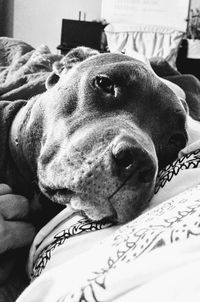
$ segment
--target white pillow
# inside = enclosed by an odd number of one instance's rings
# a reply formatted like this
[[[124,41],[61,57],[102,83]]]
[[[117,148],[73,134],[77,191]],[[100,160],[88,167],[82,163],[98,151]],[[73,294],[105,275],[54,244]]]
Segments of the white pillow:
[[[112,52],[120,51],[121,52],[128,53],[132,50],[136,51],[142,54],[148,58],[157,57],[161,57],[165,59],[174,67],[176,67],[175,63],[176,63],[177,54],[179,46],[184,36],[184,32],[168,27],[156,25],[130,24],[113,24],[106,25],[105,32],[108,43],[109,50]]]

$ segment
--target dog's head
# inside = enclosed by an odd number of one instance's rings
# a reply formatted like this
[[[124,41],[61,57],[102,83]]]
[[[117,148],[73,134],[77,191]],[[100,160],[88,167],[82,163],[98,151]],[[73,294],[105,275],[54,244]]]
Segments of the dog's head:
[[[37,173],[38,181],[41,191],[53,201],[64,204],[70,203],[73,209],[82,211],[90,218],[96,220],[111,216],[120,222],[125,222],[135,217],[145,206],[152,196],[158,168],[163,167],[174,160],[181,148],[185,146],[187,139],[185,126],[186,114],[181,102],[170,88],[156,76],[149,66],[144,63],[127,56],[119,54],[91,54],[89,50],[87,55],[79,55],[84,49],[79,49],[73,60],[73,51],[57,66],[47,81],[47,91],[39,97],[29,112],[29,117],[23,132],[24,142],[23,152],[33,170]]]

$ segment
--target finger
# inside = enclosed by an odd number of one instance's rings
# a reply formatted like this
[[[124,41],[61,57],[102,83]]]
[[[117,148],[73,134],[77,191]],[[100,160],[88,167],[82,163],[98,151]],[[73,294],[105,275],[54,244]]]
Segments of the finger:
[[[11,194],[12,193],[12,189],[10,188],[11,187],[6,184],[0,184],[0,195]]]
[[[26,217],[29,212],[30,207],[29,202],[25,197],[18,195],[11,194],[7,194],[5,195],[1,195],[0,198],[0,214],[7,220],[15,219],[16,220]]]
[[[34,226],[28,223],[11,221],[4,221],[4,224],[0,223],[0,255],[8,250],[27,246],[31,244],[36,233],[35,230]]]

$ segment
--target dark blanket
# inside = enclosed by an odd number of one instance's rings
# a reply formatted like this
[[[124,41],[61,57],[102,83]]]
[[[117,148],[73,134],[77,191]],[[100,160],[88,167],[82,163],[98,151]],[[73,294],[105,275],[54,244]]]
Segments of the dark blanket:
[[[182,74],[178,71],[171,67],[169,63],[163,59],[161,58],[153,58],[150,60],[151,66],[157,75],[170,81],[176,84],[181,87],[184,91],[186,96],[186,100],[189,107],[190,113],[191,116],[195,119],[200,121],[200,82],[195,76],[188,74]]]
[[[47,77],[52,70],[52,65],[55,61],[59,61],[63,56],[52,54],[51,53],[47,46],[43,45],[36,49],[25,43],[21,41],[9,38],[4,38],[4,37],[0,39],[0,100],[7,100],[11,101],[19,99],[27,100],[33,96],[37,94],[41,93],[45,91],[45,81]]]
[[[10,159],[9,157],[8,138],[11,124],[17,112],[22,106],[26,105],[28,99],[45,91],[45,81],[52,69],[52,64],[56,61],[60,60],[62,56],[51,54],[48,48],[44,46],[42,46],[35,50],[34,48],[24,42],[13,39],[5,38],[0,38],[0,183],[7,183],[7,167]],[[18,259],[12,274],[5,284],[0,285],[0,301],[5,302],[11,302],[15,301],[18,295],[28,283],[25,273],[24,262],[25,257],[23,251],[19,250],[14,252],[14,257]],[[0,266],[4,261],[4,257],[8,257],[6,253],[5,255],[0,255]],[[1,267],[0,270],[2,272]]]
[[[63,56],[51,54],[47,46],[41,46],[37,49],[35,49],[29,45],[21,41],[9,38],[2,37],[0,40],[0,182],[6,182],[6,177],[5,173],[8,159],[8,135],[11,123],[16,113],[22,106],[26,104],[26,101],[32,97],[45,91],[45,83],[46,79],[52,70],[52,66],[55,61],[59,61]]]

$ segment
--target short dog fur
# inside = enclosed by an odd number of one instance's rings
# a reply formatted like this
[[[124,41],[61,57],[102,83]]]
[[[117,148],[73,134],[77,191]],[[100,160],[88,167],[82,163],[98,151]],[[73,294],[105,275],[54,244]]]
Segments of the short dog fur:
[[[17,114],[12,124],[9,143],[11,155],[10,164],[8,168],[9,182],[14,187],[24,186],[31,187],[33,181],[37,183],[42,193],[55,203],[70,204],[75,211],[81,211],[92,220],[98,220],[108,217],[121,223],[131,220],[146,207],[154,191],[154,186],[158,169],[163,167],[172,162],[187,142],[186,121],[186,112],[181,101],[171,89],[156,76],[151,67],[140,61],[121,54],[100,54],[96,51],[84,48],[79,48],[71,52],[59,63],[54,65],[54,70],[47,80],[47,91],[39,96],[30,100]]]

